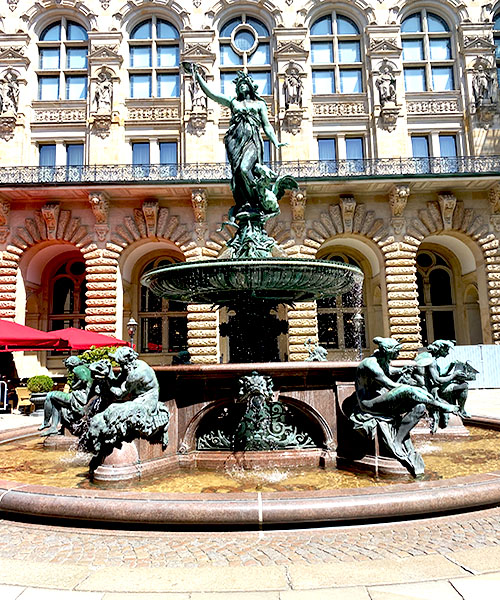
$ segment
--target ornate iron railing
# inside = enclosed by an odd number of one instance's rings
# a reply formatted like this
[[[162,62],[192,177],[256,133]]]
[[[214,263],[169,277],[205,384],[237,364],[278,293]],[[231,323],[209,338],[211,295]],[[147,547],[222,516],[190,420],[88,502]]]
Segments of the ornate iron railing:
[[[188,163],[183,164],[157,165],[114,165],[35,167],[0,167],[0,186],[98,184],[143,183],[205,183],[229,181],[231,176],[230,165],[223,163]],[[366,178],[392,178],[422,176],[445,176],[500,175],[500,156],[462,157],[448,158],[390,158],[320,161],[294,161],[270,163],[270,167],[279,174],[289,174],[302,181],[327,179]]]

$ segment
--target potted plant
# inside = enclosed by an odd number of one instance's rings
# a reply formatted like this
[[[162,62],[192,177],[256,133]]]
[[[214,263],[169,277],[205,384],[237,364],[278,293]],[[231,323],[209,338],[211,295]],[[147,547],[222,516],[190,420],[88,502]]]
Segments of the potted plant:
[[[53,389],[54,385],[52,378],[46,375],[36,375],[27,380],[27,387],[31,394],[30,399],[35,408],[35,412],[42,411],[47,393]]]

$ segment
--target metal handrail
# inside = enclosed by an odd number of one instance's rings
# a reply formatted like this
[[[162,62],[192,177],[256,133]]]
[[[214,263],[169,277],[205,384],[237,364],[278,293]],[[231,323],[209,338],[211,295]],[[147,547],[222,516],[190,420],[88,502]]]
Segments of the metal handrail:
[[[160,183],[227,182],[232,178],[229,163],[180,163],[178,164],[159,164],[137,165],[127,164],[71,166],[22,166],[0,167],[0,186],[65,185],[83,184]],[[434,176],[500,175],[500,156],[461,156],[448,158],[392,158],[294,161],[272,162],[268,165],[278,174],[288,174],[302,181],[311,180],[365,178],[388,178]]]

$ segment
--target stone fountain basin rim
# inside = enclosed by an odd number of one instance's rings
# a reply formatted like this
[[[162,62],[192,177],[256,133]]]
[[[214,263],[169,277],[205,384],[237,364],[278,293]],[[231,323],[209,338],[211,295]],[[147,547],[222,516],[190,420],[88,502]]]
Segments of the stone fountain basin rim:
[[[166,525],[194,528],[212,526],[256,528],[260,526],[271,526],[286,523],[295,525],[382,520],[413,516],[430,516],[443,513],[484,507],[500,503],[500,471],[443,480],[390,485],[377,488],[368,488],[291,492],[237,493],[229,495],[212,493],[198,494],[169,494],[104,490],[78,490],[20,483],[13,481],[0,480],[0,511],[10,514],[76,520],[90,522],[107,522],[119,524]],[[467,424],[500,429],[500,420],[488,418],[471,418]],[[25,428],[16,432],[17,437],[27,433]]]

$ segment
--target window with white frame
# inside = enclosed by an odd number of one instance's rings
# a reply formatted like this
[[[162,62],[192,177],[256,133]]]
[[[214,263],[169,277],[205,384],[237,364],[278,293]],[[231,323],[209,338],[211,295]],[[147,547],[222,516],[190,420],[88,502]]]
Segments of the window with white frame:
[[[38,44],[39,59],[38,72],[38,99],[51,101],[64,99],[69,100],[83,100],[87,97],[88,67],[87,63],[88,45],[88,37],[85,28],[77,23],[63,18],[45,28],[40,36]]]
[[[271,73],[270,34],[266,24],[255,18],[244,14],[225,22],[219,32],[221,92],[226,95],[232,97],[236,95],[233,82],[239,69],[247,71],[257,85],[259,95],[272,95]]]
[[[179,97],[180,93],[179,62],[179,34],[177,29],[170,23],[155,16],[150,19],[143,21],[134,27],[130,35],[129,48],[129,64],[130,98],[148,98],[152,97],[163,98]]]
[[[363,92],[363,82],[361,37],[359,27],[350,19],[334,11],[318,19],[311,25],[310,31],[313,95],[340,93],[345,94],[359,93]]]
[[[403,20],[401,28],[405,88],[407,92],[446,91],[455,89],[454,76],[454,55],[450,27],[443,18],[423,8],[421,11],[412,14]]]

